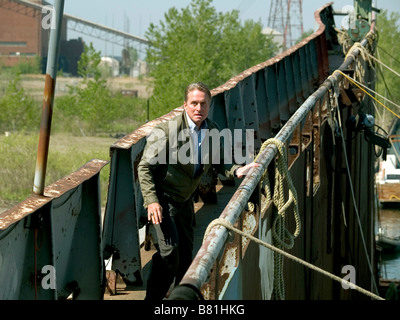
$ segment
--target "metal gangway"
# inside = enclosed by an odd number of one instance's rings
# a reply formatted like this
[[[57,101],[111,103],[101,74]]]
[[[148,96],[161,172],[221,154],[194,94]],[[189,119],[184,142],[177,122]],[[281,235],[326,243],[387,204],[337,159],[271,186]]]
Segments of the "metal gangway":
[[[362,67],[366,79],[373,81],[373,72],[362,58],[361,48],[353,48],[349,55],[344,55],[335,30],[332,2],[315,11],[315,19],[319,27],[313,34],[282,53],[241,73],[213,90],[210,118],[222,128],[254,130],[256,151],[270,138],[278,139],[285,145],[289,170],[298,194],[302,231],[290,253],[339,275],[346,249],[356,252],[363,252],[361,240],[352,242],[350,247],[343,247],[343,237],[360,238],[349,192],[343,194],[342,190],[348,190],[348,183],[342,172],[345,163],[341,149],[332,145],[343,143],[335,138],[335,122],[338,116],[344,119],[358,112],[358,102],[368,99],[347,79]],[[147,136],[155,125],[169,119],[182,112],[182,106],[161,117],[149,122],[114,143],[110,148],[110,160],[94,159],[70,175],[45,188],[40,182],[44,180],[42,169],[35,180],[36,193],[0,215],[0,299],[104,299],[107,282],[106,261],[113,261],[107,266],[127,283],[138,284],[143,283],[143,203],[136,170]],[[199,238],[195,259],[181,283],[201,293],[205,299],[272,299],[274,260],[272,253],[243,237],[231,234],[222,226],[217,226],[210,231],[205,239]],[[272,243],[271,228],[277,211],[267,198],[262,180],[263,174],[267,168],[273,182],[278,150],[276,146],[270,145],[264,149],[257,160],[262,166],[253,170],[240,182],[207,180],[200,186],[203,208],[207,208],[207,200],[223,193],[229,199],[222,211],[210,212],[209,221],[217,217],[266,242]],[[347,299],[357,297],[357,292],[343,291],[330,280],[288,260],[283,269],[288,299]],[[373,230],[373,207],[369,200],[373,192],[373,160],[363,155],[370,154],[373,146],[360,136],[346,144],[347,151],[354,153],[350,169],[360,212],[367,212],[361,219],[366,230]],[[106,209],[103,218],[100,205],[99,171],[106,165],[110,165],[110,175]],[[359,40],[364,49],[374,51],[374,21],[369,21],[368,33]],[[361,286],[373,288],[370,270],[363,268],[359,276]],[[44,168],[47,134],[41,132],[44,150],[37,168]],[[367,257],[361,253],[353,257],[353,263],[365,266]],[[368,252],[373,253],[373,234],[367,233]],[[348,217],[344,228],[340,204],[345,204]],[[373,114],[373,106],[366,100],[363,109]],[[203,235],[206,221],[198,224],[198,234]],[[56,79],[50,67],[47,77],[50,83]],[[289,218],[288,227],[292,231],[295,222]],[[332,149],[338,153],[333,158]],[[56,284],[49,289],[53,279]],[[350,133],[343,127],[346,136]],[[48,50],[56,50],[53,45]]]

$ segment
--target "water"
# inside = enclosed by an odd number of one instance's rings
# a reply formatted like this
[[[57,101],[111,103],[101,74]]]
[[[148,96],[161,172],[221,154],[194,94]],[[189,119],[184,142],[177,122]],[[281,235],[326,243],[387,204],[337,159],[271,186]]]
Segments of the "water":
[[[380,277],[384,279],[391,280],[395,279],[400,280],[400,249],[395,250],[387,252],[382,252],[381,256],[380,267]],[[387,235],[393,237],[400,235],[400,205],[393,206],[380,208],[379,215],[380,213],[380,221],[379,225],[382,229],[386,231]]]

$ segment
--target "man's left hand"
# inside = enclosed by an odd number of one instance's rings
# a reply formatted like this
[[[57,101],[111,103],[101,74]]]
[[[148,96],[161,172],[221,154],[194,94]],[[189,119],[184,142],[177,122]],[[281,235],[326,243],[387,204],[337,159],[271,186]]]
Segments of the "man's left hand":
[[[259,167],[259,164],[254,162],[253,162],[249,164],[239,168],[236,170],[236,174],[238,178],[241,178],[248,173],[251,169],[255,167]]]

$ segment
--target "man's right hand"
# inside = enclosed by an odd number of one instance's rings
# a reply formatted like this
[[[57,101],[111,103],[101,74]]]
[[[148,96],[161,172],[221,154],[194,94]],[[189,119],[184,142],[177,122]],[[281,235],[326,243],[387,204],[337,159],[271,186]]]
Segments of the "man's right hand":
[[[153,222],[153,224],[160,224],[162,221],[162,213],[163,209],[161,205],[159,203],[155,202],[148,205],[147,209],[148,215],[148,220]]]

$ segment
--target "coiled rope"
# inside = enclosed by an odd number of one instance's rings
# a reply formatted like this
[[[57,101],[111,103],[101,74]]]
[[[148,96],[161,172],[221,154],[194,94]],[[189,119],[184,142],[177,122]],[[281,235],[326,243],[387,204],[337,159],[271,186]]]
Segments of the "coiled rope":
[[[273,202],[279,211],[276,218],[274,221],[272,230],[273,236],[279,245],[287,249],[293,248],[294,244],[294,239],[300,234],[301,228],[301,224],[298,207],[297,197],[297,193],[288,170],[287,155],[285,148],[285,144],[281,141],[275,138],[271,138],[264,142],[259,152],[254,161],[258,159],[260,155],[266,147],[272,144],[276,146],[278,150],[278,164],[275,176],[275,184],[273,198]],[[296,226],[296,228],[293,234],[284,226],[285,218],[285,213],[293,202],[293,210]],[[268,203],[270,200],[270,191],[268,174],[268,170],[266,168],[260,181],[263,185],[265,179],[266,186],[267,200]],[[288,188],[288,199],[285,203],[284,181],[286,180]]]
[[[282,250],[285,249],[292,249],[294,245],[294,239],[300,234],[301,228],[301,222],[299,214],[297,198],[297,193],[289,173],[288,171],[287,156],[284,143],[277,139],[272,138],[264,142],[255,160],[256,161],[265,148],[272,144],[276,146],[278,150],[278,164],[275,173],[275,179],[274,192],[272,200],[278,211],[276,216],[273,221],[272,230],[273,244]],[[278,253],[274,251],[274,292],[276,299],[284,300],[285,296],[283,268],[284,257]],[[293,234],[285,227],[285,215],[287,210],[293,203],[293,211],[296,227]],[[270,185],[268,175],[268,170],[265,170],[260,181],[263,185],[265,181],[265,188],[267,196],[267,203],[270,203]],[[285,200],[284,183],[285,179],[288,187],[288,201]]]

